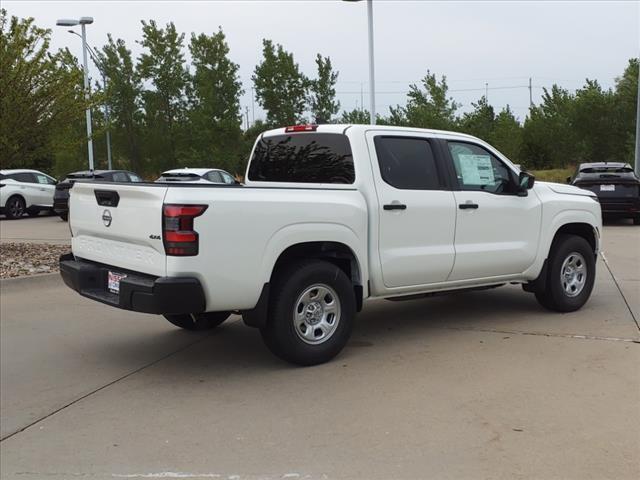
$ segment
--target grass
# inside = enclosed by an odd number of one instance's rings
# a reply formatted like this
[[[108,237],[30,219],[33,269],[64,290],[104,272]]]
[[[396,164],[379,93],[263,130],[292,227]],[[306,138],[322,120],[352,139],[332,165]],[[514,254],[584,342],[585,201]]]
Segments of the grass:
[[[530,171],[535,176],[536,180],[553,182],[562,183],[566,183],[566,178],[572,175],[576,168],[571,167],[564,169],[535,170]]]

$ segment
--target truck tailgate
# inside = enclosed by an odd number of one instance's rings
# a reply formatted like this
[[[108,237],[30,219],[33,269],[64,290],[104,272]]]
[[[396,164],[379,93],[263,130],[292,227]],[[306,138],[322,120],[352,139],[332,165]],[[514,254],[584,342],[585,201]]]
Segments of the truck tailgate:
[[[72,253],[77,257],[147,274],[161,276],[166,275],[166,258],[162,238],[162,209],[167,187],[135,184],[123,184],[76,182],[71,190],[69,204],[70,211],[69,220],[72,237]]]

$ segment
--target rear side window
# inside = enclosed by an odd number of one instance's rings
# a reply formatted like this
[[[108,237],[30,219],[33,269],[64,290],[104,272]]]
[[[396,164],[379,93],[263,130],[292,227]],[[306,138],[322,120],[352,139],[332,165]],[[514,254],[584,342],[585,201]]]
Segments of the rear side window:
[[[209,181],[217,183],[222,183],[222,178],[219,172],[215,171],[211,171],[206,174],[206,177]]]
[[[386,183],[398,189],[421,190],[437,190],[442,188],[437,171],[433,151],[428,140],[419,138],[401,137],[377,136],[374,140],[381,176]]]
[[[249,167],[248,178],[253,181],[341,184],[352,184],[355,179],[355,174],[352,154],[349,142],[346,136],[341,134],[317,133],[297,133],[299,134],[270,136],[258,141]]]
[[[115,182],[127,182],[130,180],[125,172],[114,172],[112,175],[112,180]]]
[[[8,178],[14,179],[15,181],[23,183],[37,183],[34,175],[30,173],[26,172],[22,172],[24,173],[16,173],[8,175]]]

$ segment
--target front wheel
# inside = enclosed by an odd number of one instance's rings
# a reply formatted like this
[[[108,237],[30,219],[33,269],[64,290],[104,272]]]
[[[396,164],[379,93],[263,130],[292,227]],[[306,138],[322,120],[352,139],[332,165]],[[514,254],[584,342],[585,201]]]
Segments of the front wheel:
[[[561,312],[569,312],[577,310],[585,304],[591,293],[594,285],[596,269],[594,252],[591,246],[584,238],[573,235],[562,235],[554,241],[547,263],[547,275],[545,291],[536,292],[536,297],[540,304],[548,309]]]
[[[356,311],[355,293],[351,281],[340,268],[326,261],[304,261],[293,265],[277,274],[272,289],[273,296],[270,301],[267,323],[261,330],[262,337],[272,353],[288,362],[299,365],[314,365],[326,362],[336,356],[343,348],[351,335]]]
[[[208,312],[206,313],[163,315],[170,323],[181,328],[192,331],[201,331],[210,330],[220,325],[229,317],[231,312]]]

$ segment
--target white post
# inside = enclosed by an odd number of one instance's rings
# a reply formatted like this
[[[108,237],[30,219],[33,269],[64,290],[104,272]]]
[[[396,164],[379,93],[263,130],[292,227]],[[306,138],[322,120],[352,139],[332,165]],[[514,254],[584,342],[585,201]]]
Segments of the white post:
[[[636,127],[635,150],[635,172],[637,176],[640,176],[640,69],[639,67],[638,84],[637,111],[636,120]]]
[[[86,24],[81,24],[82,33],[83,55],[84,84],[85,98],[88,103],[90,96],[90,91],[88,75],[87,47],[86,38]],[[94,170],[93,148],[92,141],[91,111],[88,104],[86,111],[86,121],[88,144],[89,170]]]
[[[367,0],[368,26],[368,41],[369,63],[369,73],[370,95],[370,124],[375,125],[376,123],[375,101],[375,97],[374,52],[373,20],[373,0]]]

